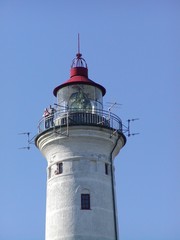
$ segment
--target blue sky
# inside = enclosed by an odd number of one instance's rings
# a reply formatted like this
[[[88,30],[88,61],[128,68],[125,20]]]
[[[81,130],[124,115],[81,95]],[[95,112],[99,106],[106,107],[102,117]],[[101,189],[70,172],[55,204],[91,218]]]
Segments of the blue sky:
[[[71,62],[77,51],[77,33],[81,35],[81,51],[88,64],[90,78],[105,87],[107,91],[104,102],[116,102],[123,105],[113,110],[127,124],[127,119],[137,117],[141,120],[132,123],[132,130],[141,134],[127,139],[127,144],[115,160],[116,172],[116,186],[119,222],[120,240],[180,240],[180,173],[180,151],[178,146],[180,128],[179,95],[180,85],[179,81],[180,77],[180,2],[175,0],[164,1],[122,0],[75,1],[69,0],[55,1],[40,1],[0,0],[0,46],[1,114],[1,163],[0,186],[1,191],[0,204],[0,240],[44,240],[46,181],[46,161],[37,149],[33,145],[30,151],[17,149],[26,145],[26,136],[17,133],[30,130],[32,138],[37,132],[37,125],[45,107],[56,101],[52,93],[54,88],[69,78],[69,73]]]

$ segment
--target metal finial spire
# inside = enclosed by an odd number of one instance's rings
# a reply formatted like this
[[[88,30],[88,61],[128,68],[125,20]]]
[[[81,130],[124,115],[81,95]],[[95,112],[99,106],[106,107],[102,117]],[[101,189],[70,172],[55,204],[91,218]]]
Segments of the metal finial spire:
[[[78,53],[76,55],[78,59],[81,58],[82,54],[80,52],[80,34],[78,32]]]
[[[78,53],[80,53],[80,34],[78,32]]]

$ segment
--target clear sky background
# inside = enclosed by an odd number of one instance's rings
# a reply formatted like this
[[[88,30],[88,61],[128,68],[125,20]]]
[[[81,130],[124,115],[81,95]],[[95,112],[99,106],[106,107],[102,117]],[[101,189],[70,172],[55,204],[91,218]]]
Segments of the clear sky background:
[[[0,119],[1,133],[1,144],[0,159],[1,163],[0,184],[0,240],[44,240],[45,224],[46,174],[46,161],[33,144],[30,151],[17,149],[27,145],[26,136],[17,133],[31,131],[31,137],[37,134],[37,125],[45,107],[57,101],[51,92],[55,87],[68,79],[71,62],[77,52],[77,33],[81,35],[81,51],[88,64],[90,78],[104,86],[108,90],[103,102],[116,102],[122,105],[112,111],[120,116],[126,125],[129,118],[137,118],[141,120],[132,122],[132,131],[141,134],[127,138],[127,143],[115,160],[116,174],[116,186],[119,222],[120,240],[180,240],[180,149],[179,145],[180,123],[180,43],[180,1],[172,0],[167,1],[151,0],[93,0],[89,1],[75,0],[30,0],[0,0],[0,86],[1,115]]]

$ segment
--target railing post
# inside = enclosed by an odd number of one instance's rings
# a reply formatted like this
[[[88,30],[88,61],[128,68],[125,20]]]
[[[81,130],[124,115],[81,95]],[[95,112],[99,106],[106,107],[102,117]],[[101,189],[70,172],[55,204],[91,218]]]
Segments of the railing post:
[[[67,110],[67,135],[69,135],[69,113],[68,115],[69,112]]]

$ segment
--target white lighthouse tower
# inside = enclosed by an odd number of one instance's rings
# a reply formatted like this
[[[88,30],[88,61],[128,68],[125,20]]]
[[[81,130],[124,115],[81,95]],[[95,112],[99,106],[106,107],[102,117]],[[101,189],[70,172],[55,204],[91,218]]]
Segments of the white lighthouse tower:
[[[88,70],[87,65],[81,54],[78,53],[72,63],[70,74],[70,79],[55,88],[53,93],[57,99],[57,103],[55,108],[47,109],[45,115],[40,121],[38,134],[35,140],[36,145],[47,160],[47,188],[46,211],[46,240],[118,240],[118,230],[114,182],[114,171],[113,160],[123,146],[125,145],[126,139],[122,131],[122,123],[120,118],[110,112],[103,109],[103,97],[106,92],[105,88],[88,78]]]

